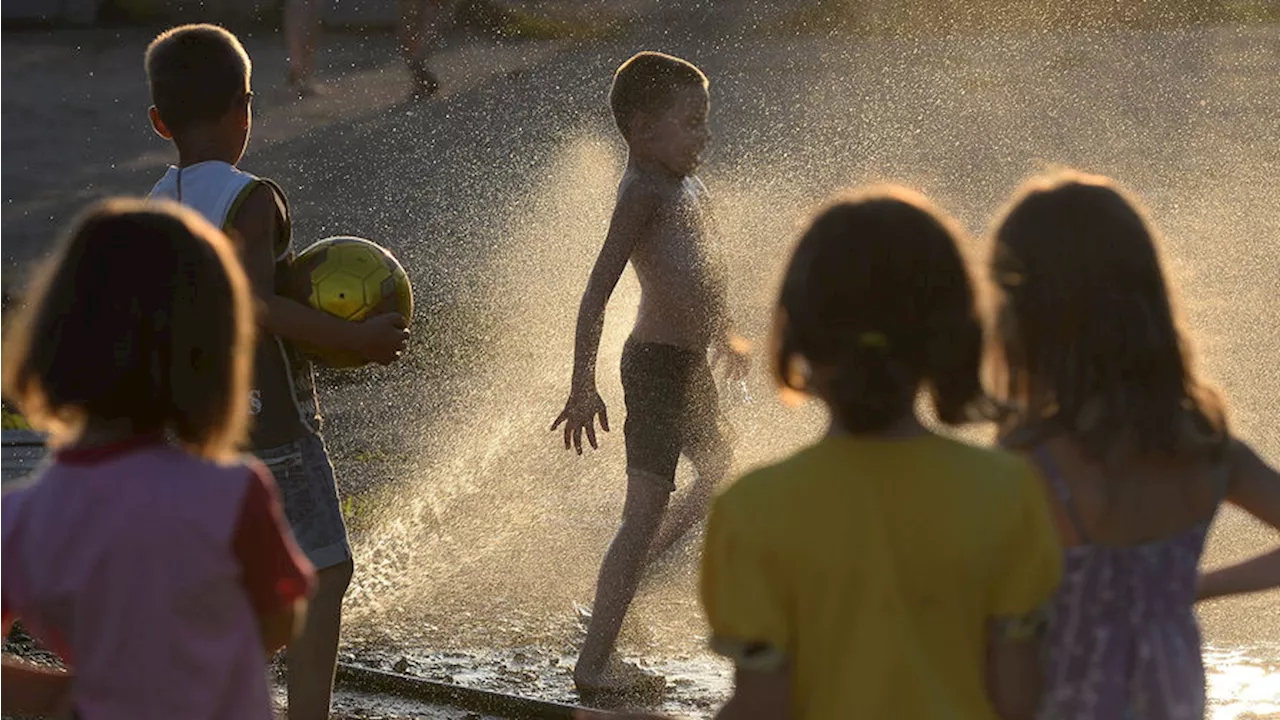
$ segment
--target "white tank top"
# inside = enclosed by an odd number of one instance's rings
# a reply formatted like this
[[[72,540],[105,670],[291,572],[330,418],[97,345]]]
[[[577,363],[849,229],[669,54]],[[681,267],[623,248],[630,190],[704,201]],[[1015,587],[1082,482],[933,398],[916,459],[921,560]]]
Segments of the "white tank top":
[[[250,440],[254,450],[264,450],[281,446],[319,428],[318,403],[311,364],[290,344],[275,336],[261,332],[255,362],[255,386],[250,392],[250,410],[255,417]],[[171,165],[147,197],[173,200],[197,211],[214,226],[228,233],[240,207],[258,185],[267,184],[272,187],[281,203],[285,228],[273,251],[276,257],[276,291],[281,292],[281,278],[292,258],[291,224],[282,194],[274,183],[243,171],[223,161],[211,160],[179,168]]]
[[[172,165],[152,189],[148,197],[171,199],[196,210],[216,227],[226,231],[240,206],[251,192],[258,178],[223,161],[211,160],[180,168]]]

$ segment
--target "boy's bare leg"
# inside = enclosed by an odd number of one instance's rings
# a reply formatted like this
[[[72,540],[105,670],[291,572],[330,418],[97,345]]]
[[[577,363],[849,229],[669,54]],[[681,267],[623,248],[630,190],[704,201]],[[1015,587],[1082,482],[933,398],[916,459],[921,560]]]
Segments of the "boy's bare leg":
[[[585,638],[574,672],[574,678],[579,687],[597,687],[607,680],[604,676],[626,612],[633,598],[646,565],[646,558],[668,503],[670,491],[656,478],[629,476],[621,526],[606,553],[599,573],[593,610]]]
[[[321,570],[317,574],[316,592],[310,602],[302,633],[287,647],[288,720],[328,720],[339,642],[342,602],[353,573],[353,562],[349,561]]]
[[[732,452],[726,440],[720,440],[705,448],[691,449],[687,455],[695,470],[695,480],[685,493],[666,515],[650,549],[649,562],[653,561],[664,554],[694,527],[706,517],[717,487],[730,471],[732,464]]]
[[[425,49],[435,38],[437,34],[436,28],[441,8],[440,0],[401,0],[402,17],[401,30],[401,48],[405,61],[410,64],[425,58]]]
[[[429,46],[434,45],[437,38],[437,26],[441,12],[441,0],[401,0],[401,20],[400,37],[402,54],[415,84],[415,95],[424,97],[433,94],[438,88],[438,78],[425,66],[426,51]]]

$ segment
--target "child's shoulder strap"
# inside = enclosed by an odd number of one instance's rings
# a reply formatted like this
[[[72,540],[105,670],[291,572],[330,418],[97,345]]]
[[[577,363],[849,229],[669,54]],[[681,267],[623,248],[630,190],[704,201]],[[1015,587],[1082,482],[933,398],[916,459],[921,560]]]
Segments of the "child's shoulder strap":
[[[1042,442],[1035,445],[1031,450],[1031,454],[1042,475],[1047,482],[1055,496],[1065,512],[1069,521],[1082,544],[1091,544],[1090,538],[1066,480],[1046,444]]]
[[[277,205],[281,224],[276,241],[276,256],[279,257],[288,251],[292,235],[292,220],[287,198],[282,189],[276,182],[268,178],[254,177],[239,193],[232,203],[226,217],[224,231],[229,231],[242,205],[257,188],[264,186],[270,188]]]
[[[280,230],[280,235],[287,249],[292,236],[292,217],[287,198],[282,188],[275,181],[268,178],[259,178],[257,182],[264,184],[271,189],[275,198],[282,223]]]

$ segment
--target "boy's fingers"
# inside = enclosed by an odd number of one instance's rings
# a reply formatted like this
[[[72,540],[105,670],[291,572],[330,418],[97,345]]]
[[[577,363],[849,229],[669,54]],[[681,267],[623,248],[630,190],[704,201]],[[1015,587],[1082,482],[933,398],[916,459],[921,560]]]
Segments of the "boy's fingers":
[[[582,455],[582,428],[580,425],[575,428],[573,434],[573,445],[578,455]]]
[[[564,430],[564,441],[565,449],[568,450],[571,448],[571,426],[566,422]]]
[[[565,421],[567,415],[567,411],[562,411],[556,418],[550,428],[550,431],[555,431],[559,425]]]
[[[607,408],[602,405],[599,412],[601,428],[606,432],[609,432],[609,426],[607,414]]]
[[[592,449],[598,449],[598,445],[594,427],[594,422],[589,420],[585,427],[586,433],[588,441]]]

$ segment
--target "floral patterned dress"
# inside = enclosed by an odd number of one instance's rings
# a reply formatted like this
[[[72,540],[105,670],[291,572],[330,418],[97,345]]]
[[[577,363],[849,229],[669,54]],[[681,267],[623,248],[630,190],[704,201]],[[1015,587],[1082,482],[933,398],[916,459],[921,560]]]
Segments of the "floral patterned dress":
[[[1063,581],[1054,600],[1046,642],[1046,685],[1039,717],[1044,720],[1202,720],[1205,710],[1205,681],[1198,624],[1193,610],[1200,557],[1212,517],[1174,535],[1138,545],[1114,546],[1091,543],[1066,484],[1047,452],[1041,447],[1033,454],[1082,543],[1065,550]],[[1223,487],[1217,487],[1216,499],[1221,499]]]

